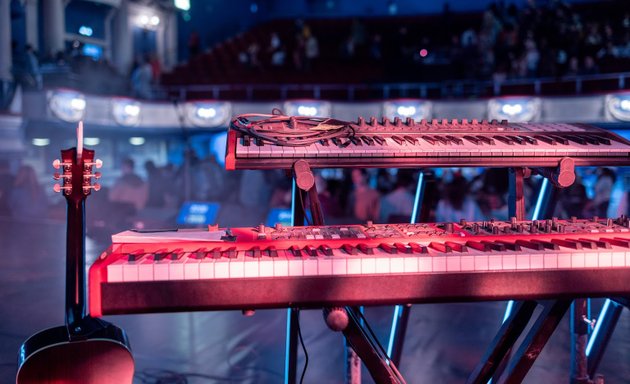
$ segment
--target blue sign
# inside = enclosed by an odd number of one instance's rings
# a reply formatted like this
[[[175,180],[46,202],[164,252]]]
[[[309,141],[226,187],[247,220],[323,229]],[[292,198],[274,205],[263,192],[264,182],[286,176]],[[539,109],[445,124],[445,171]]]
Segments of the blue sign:
[[[211,202],[185,202],[180,209],[177,219],[177,224],[194,225],[204,225],[215,224],[220,205],[219,203]]]
[[[279,223],[285,226],[292,226],[292,214],[291,209],[287,208],[271,208],[267,216],[266,221],[266,226],[274,226]],[[310,211],[307,211],[306,214],[307,222],[312,222]]]

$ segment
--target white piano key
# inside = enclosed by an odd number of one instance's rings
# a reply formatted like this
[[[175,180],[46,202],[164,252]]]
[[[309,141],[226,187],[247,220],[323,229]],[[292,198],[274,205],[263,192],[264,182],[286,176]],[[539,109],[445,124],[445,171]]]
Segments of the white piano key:
[[[138,270],[138,262],[136,261],[128,261],[128,262],[122,265],[122,269],[123,281],[128,282],[134,282],[138,281],[139,277]]]
[[[461,256],[454,254],[446,257],[447,266],[446,264],[447,273],[448,272],[460,272],[461,270]]]
[[[433,266],[432,257],[426,256],[421,256],[419,257],[418,258],[418,272],[423,273],[429,273],[433,272]]]
[[[461,271],[474,271],[475,269],[475,262],[474,258],[478,256],[470,255],[462,255],[460,258],[461,267]]]
[[[599,263],[599,257],[598,252],[594,251],[596,252],[588,252],[584,253],[584,267],[589,268],[597,268],[600,266]],[[609,262],[611,261],[609,257]],[[610,256],[610,253],[607,254]]]
[[[558,259],[558,254],[549,252],[545,253],[544,253],[543,257],[544,263],[544,269],[555,269],[559,268]]]
[[[152,257],[150,258],[146,257],[141,260],[138,265],[138,281],[154,281],[154,261]]]
[[[491,257],[487,254],[483,254],[481,255],[475,256],[475,261],[474,259],[475,265],[475,271],[488,271],[490,268],[490,264],[489,257]]]
[[[279,251],[278,253],[278,257],[274,258],[273,262],[274,264],[274,277],[284,277],[289,276],[288,263],[288,261],[284,255]]]
[[[503,270],[516,270],[516,255],[514,254],[505,254],[504,253],[502,263],[503,261]]]
[[[126,260],[122,259],[118,259],[112,263],[107,266],[107,282],[122,282],[123,278],[122,265],[126,263]]]
[[[519,270],[527,270],[531,269],[530,260],[530,254],[525,252],[526,253],[518,253],[514,256],[516,256],[516,269]]]
[[[346,266],[347,270],[347,274],[350,275],[361,274],[362,269],[361,268],[361,258],[356,256],[351,256],[347,258],[347,262]]]
[[[230,264],[227,258],[223,258],[219,259],[213,259],[215,260],[214,267],[214,277],[219,279],[226,278],[230,278]]]
[[[258,258],[246,257],[244,263],[244,277],[248,278],[252,278],[259,277],[259,265],[260,263]]]
[[[391,273],[404,273],[404,259],[401,257],[392,256],[390,259],[390,269]]]
[[[611,264],[612,267],[625,267],[626,265],[626,261],[625,252],[621,251],[620,253],[618,249],[614,249],[612,253],[612,257]]]
[[[328,256],[326,256],[318,258],[318,275],[323,276],[329,276],[333,274],[333,262],[332,258]]]
[[[558,261],[558,268],[563,269],[568,269],[572,267],[571,257],[571,253],[562,253],[557,255]]]
[[[361,261],[361,273],[364,274],[373,274],[377,273],[376,266],[376,257],[364,256]]]
[[[571,267],[574,268],[585,268],[585,254],[583,253],[573,253],[571,259]]]
[[[318,258],[316,257],[309,257],[304,259],[303,264],[303,272],[304,276],[317,276],[318,274]]]
[[[491,270],[503,270],[503,255],[499,254],[492,254],[488,256],[488,269]]]
[[[446,257],[444,256],[436,256],[432,258],[433,265],[432,266],[434,274],[436,272],[446,272],[447,270],[447,264]]]
[[[200,274],[199,270],[200,260],[193,257],[187,257],[184,263],[184,280],[197,280],[200,278]]]
[[[391,266],[389,257],[377,257],[375,258],[376,266],[376,273],[381,274],[387,274],[391,273]]]
[[[214,260],[209,258],[205,258],[203,259],[202,259],[199,265],[199,278],[202,279],[213,279],[214,277]]]
[[[534,270],[535,269],[543,269],[544,267],[544,262],[543,257],[544,259],[544,254],[542,253],[536,253],[532,252],[530,255],[530,269]]]
[[[603,268],[609,268],[613,266],[612,263],[613,252],[602,252],[600,253],[599,254],[598,267]]]
[[[169,280],[169,273],[170,265],[169,267],[170,262],[169,260],[161,259],[163,260],[156,261],[153,266],[154,278],[155,281],[165,281]]]
[[[244,276],[245,261],[242,255],[243,252],[239,252],[236,258],[232,258],[228,259],[229,261],[229,278],[243,278]]]
[[[259,276],[262,277],[273,277],[274,275],[274,261],[270,258],[264,257],[260,259],[259,266]]]

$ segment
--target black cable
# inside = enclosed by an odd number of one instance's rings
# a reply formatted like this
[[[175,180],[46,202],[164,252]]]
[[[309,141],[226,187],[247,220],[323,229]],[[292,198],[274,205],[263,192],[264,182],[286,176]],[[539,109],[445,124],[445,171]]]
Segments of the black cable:
[[[304,200],[302,195],[303,195],[302,189],[297,192],[300,200],[300,204],[302,209],[303,214],[304,212],[304,217],[306,221],[308,226],[312,225],[311,222],[308,217],[306,209]],[[311,212],[311,215],[313,215],[313,212]]]
[[[298,336],[301,345],[305,356],[305,361],[303,369],[300,380],[300,384],[302,384],[305,376],[306,371],[308,366],[309,358],[302,335],[300,325],[299,313],[298,311],[298,316],[296,324]]]

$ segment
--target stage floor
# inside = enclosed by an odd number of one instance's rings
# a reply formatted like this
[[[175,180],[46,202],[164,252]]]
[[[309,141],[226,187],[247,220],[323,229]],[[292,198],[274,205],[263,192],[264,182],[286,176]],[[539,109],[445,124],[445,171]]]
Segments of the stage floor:
[[[253,317],[245,317],[239,312],[215,312],[111,316],[105,319],[125,329],[130,339],[136,363],[136,383],[155,382],[151,375],[167,378],[167,371],[178,374],[187,374],[188,383],[226,382],[243,383],[282,383],[285,345],[286,310],[265,310],[256,312]],[[15,383],[17,349],[25,339],[39,330],[64,324],[65,221],[19,222],[0,218],[0,244],[5,253],[0,259],[0,383]],[[505,302],[417,305],[412,308],[400,370],[409,383],[463,383],[477,363],[500,325],[505,307]],[[301,313],[301,325],[309,359],[304,383],[343,383],[344,373],[343,340],[341,334],[327,330],[320,310],[308,310]],[[567,383],[570,366],[569,322],[566,316],[526,378],[525,383]],[[607,383],[627,383],[630,377],[630,315],[624,311],[599,370],[605,377]],[[393,311],[391,307],[366,308],[366,316],[384,345],[387,341],[387,335]],[[87,244],[88,263],[107,246],[88,239]],[[373,382],[364,368],[363,383]],[[302,370],[304,360],[301,351],[298,373]],[[594,308],[599,308],[602,300],[593,300]],[[252,223],[230,223],[230,225],[247,225]]]

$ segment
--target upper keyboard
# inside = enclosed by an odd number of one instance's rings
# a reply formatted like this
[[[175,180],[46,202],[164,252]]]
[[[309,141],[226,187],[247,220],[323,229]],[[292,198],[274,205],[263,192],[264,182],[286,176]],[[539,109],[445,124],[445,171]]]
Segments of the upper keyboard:
[[[569,157],[579,166],[630,165],[630,141],[608,131],[586,124],[548,123],[525,123],[513,124],[506,121],[448,120],[419,121],[395,119],[391,121],[359,118],[357,122],[276,116],[263,120],[251,121],[245,116],[238,116],[233,120],[229,130],[226,156],[226,169],[290,169],[295,161],[305,158],[313,168],[363,167],[462,167],[469,166],[502,167],[522,166],[529,167],[556,167],[562,158]],[[325,133],[338,130],[338,136],[318,139]],[[282,142],[274,141],[275,137],[280,137]],[[313,136],[313,132],[319,132],[319,136]]]

